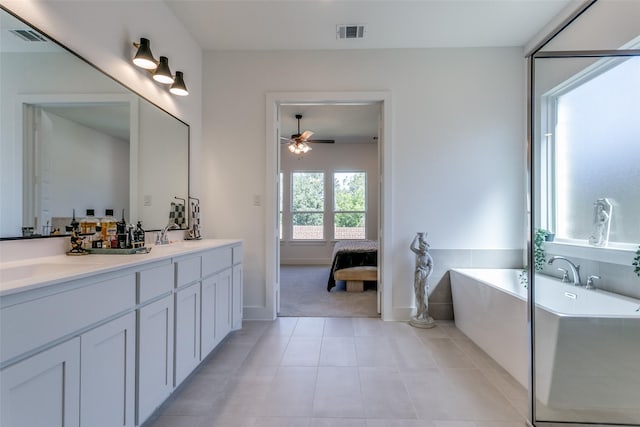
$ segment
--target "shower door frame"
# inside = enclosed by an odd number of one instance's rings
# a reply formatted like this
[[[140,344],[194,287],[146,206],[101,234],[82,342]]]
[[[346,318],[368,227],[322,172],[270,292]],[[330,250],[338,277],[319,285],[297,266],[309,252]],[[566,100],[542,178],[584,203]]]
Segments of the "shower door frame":
[[[536,394],[535,376],[536,372],[535,359],[534,355],[536,346],[535,339],[535,286],[534,255],[532,238],[535,234],[536,225],[535,220],[535,213],[539,203],[534,195],[538,181],[539,166],[536,162],[534,146],[534,137],[536,133],[534,128],[535,120],[535,65],[536,59],[589,58],[607,58],[640,57],[640,49],[611,50],[541,51],[550,41],[562,32],[575,20],[598,0],[588,0],[526,55],[527,67],[527,170],[529,206],[528,217],[528,229],[529,233],[527,245],[528,274],[529,278],[527,311],[528,315],[529,364],[529,385],[528,389],[529,407],[527,423],[531,426],[540,427],[553,427],[560,423],[567,426],[573,426],[606,425],[601,423],[589,422],[572,422],[559,420],[553,421],[537,421]],[[613,426],[621,424],[609,424]]]

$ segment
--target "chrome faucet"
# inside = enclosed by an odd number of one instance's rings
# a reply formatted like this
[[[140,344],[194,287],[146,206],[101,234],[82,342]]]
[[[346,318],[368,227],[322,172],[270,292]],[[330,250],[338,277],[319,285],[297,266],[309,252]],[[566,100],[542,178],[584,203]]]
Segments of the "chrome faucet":
[[[180,227],[175,223],[169,223],[168,225],[163,228],[156,240],[156,244],[168,244],[169,240],[167,234],[168,231],[174,229],[180,229]]]
[[[601,279],[601,277],[597,275],[591,275],[589,276],[585,286],[586,289],[594,289],[595,291],[596,287],[594,283],[596,279],[597,280]]]
[[[568,271],[567,269],[561,268],[556,269],[562,273],[562,279],[561,279],[563,283],[567,283],[569,282]]]
[[[558,260],[562,260],[566,261],[568,265],[573,277],[573,286],[581,286],[579,272],[580,266],[575,264],[567,258],[563,256],[553,256],[549,258],[548,263],[550,266],[554,261]]]

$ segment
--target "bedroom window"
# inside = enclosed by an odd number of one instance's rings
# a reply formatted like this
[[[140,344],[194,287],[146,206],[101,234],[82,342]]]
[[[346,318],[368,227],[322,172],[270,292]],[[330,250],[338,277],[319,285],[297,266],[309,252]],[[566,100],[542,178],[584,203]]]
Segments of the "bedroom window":
[[[335,172],[333,181],[334,199],[333,213],[334,225],[334,238],[337,240],[348,239],[365,239],[366,235],[366,172]]]
[[[292,238],[295,240],[324,240],[324,173],[322,172],[292,172],[292,206],[291,210],[292,224]]]

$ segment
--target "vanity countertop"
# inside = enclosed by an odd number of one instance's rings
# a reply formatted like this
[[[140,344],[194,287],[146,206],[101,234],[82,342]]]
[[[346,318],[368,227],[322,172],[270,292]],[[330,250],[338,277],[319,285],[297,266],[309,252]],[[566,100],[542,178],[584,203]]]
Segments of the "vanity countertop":
[[[81,279],[99,273],[106,273],[147,263],[169,259],[205,250],[242,243],[237,239],[204,239],[200,240],[179,241],[166,245],[151,245],[152,250],[145,254],[121,255],[102,255],[94,254],[83,256],[75,256],[59,255],[33,258],[25,260],[8,262],[0,262],[0,296],[5,296],[29,290],[37,289],[71,280]]]

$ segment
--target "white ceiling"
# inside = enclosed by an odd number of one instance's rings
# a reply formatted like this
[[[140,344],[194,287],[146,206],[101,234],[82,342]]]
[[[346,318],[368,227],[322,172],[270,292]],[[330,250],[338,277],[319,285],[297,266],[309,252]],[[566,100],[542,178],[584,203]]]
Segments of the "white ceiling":
[[[164,0],[204,50],[287,50],[482,47],[524,46],[555,16],[569,4],[570,0],[272,0]],[[313,130],[315,139],[334,139],[338,142],[367,142],[377,135],[377,106],[331,106],[305,105],[301,106],[283,106],[281,110],[281,134],[285,137],[297,132],[296,114],[303,114],[301,130]],[[57,49],[53,43],[26,43],[7,33],[8,29],[25,28],[21,22],[3,12],[0,24],[2,51],[48,51]],[[342,24],[364,24],[366,28],[364,40],[336,40],[336,26]],[[75,115],[73,119],[86,122],[87,118],[81,119]]]
[[[130,139],[130,107],[128,103],[108,102],[103,103],[67,103],[52,105],[43,105],[44,109],[58,116],[62,117],[99,132],[128,142]]]
[[[490,47],[523,46],[529,41],[555,16],[569,4],[569,0],[336,0],[164,0],[204,50],[291,50],[456,47]],[[336,26],[342,24],[366,24],[365,38],[360,40],[336,40]]]
[[[507,47],[524,46],[550,21],[568,5],[570,0],[310,0],[164,0],[205,51],[226,50],[312,50],[406,48]],[[377,136],[377,106],[306,106],[282,106],[281,111],[281,135],[287,137],[297,132],[296,114],[303,114],[301,130],[313,130],[315,139],[335,139],[337,143],[374,141],[372,137]],[[336,25],[366,25],[365,39],[336,40]]]
[[[377,103],[365,105],[286,105],[280,107],[280,120],[281,136],[288,137],[297,133],[297,123],[296,114],[304,115],[300,122],[300,131],[311,130],[314,134],[311,139],[333,139],[337,143],[375,143],[378,135],[378,116],[380,109],[380,105]]]

